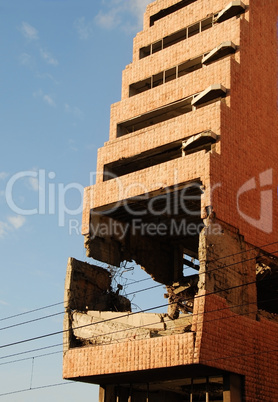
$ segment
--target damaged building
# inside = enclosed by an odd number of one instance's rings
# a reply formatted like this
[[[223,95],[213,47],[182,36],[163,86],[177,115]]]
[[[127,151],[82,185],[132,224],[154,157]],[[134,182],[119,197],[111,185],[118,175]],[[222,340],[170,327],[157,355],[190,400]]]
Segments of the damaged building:
[[[90,263],[69,258],[65,286],[65,304],[63,378],[100,385],[99,402],[189,402],[202,401],[233,402],[276,401],[278,397],[278,249],[277,167],[278,156],[277,61],[277,0],[157,0],[148,5],[144,17],[144,29],[134,38],[133,61],[123,72],[121,101],[112,105],[109,139],[98,152],[96,183],[84,189],[82,231]],[[165,286],[165,300],[169,307],[165,313],[150,311],[134,312],[120,284],[116,289],[112,287],[111,266],[116,271],[125,262],[135,263],[155,281]],[[186,275],[185,265],[190,268],[190,275]]]

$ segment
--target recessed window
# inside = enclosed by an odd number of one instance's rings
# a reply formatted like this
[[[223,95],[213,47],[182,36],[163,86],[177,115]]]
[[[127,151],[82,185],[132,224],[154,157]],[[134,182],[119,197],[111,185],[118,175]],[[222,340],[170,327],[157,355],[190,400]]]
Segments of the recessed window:
[[[199,33],[200,31],[200,24],[199,22],[195,24],[188,27],[188,38],[189,38]]]
[[[180,77],[198,69],[202,67],[202,56],[199,56],[199,57],[192,59],[189,60],[182,64],[178,66],[178,77]]]
[[[150,26],[154,25],[155,22],[177,11],[187,6],[192,3],[193,3],[198,0],[182,0],[177,3],[167,8],[161,10],[157,13],[151,16],[150,19]]]
[[[170,69],[166,71],[165,72],[165,83],[166,83],[173,80],[177,78],[177,67],[175,67]]]
[[[258,258],[256,265],[257,292],[257,302],[260,316],[261,315],[266,318],[278,320],[277,314],[278,314],[277,300],[278,288],[278,259],[275,257],[262,256]]]
[[[193,98],[192,96],[170,104],[154,110],[148,113],[139,116],[121,123],[117,127],[117,138],[137,131],[168,120],[178,116],[192,111],[192,107],[191,102]]]
[[[144,47],[140,49],[140,59],[144,58],[150,55],[151,53],[151,45]]]
[[[151,47],[151,54],[153,54],[161,50],[162,50],[163,47],[163,43],[161,39],[160,41],[153,43]]]
[[[130,85],[129,90],[129,95],[130,97],[145,91],[151,89],[152,85],[152,81],[151,77],[146,79]]]
[[[162,71],[161,73],[157,74],[152,77],[153,81],[153,88],[163,84],[163,78],[164,76]]]
[[[133,118],[118,124],[117,127],[117,138],[137,131],[151,126],[156,124],[161,123],[192,111],[194,107],[202,106],[206,103],[212,102],[226,95],[226,89],[220,84],[214,84],[208,88],[197,95],[187,97],[173,103],[164,106]]]
[[[155,44],[153,52],[151,48],[152,46],[151,44],[147,46],[140,49],[139,54],[140,59],[141,59],[161,50],[180,42],[181,41],[191,37],[212,27],[214,23],[220,23],[235,16],[237,16],[245,12],[246,6],[242,1],[238,0],[230,2],[222,11],[212,14],[204,19],[199,21],[172,34],[162,38],[162,45]],[[161,16],[165,10],[161,10],[157,15],[161,13]]]
[[[175,33],[164,38],[163,39],[163,48],[166,48],[180,42],[181,41],[187,38],[187,29],[183,29]]]

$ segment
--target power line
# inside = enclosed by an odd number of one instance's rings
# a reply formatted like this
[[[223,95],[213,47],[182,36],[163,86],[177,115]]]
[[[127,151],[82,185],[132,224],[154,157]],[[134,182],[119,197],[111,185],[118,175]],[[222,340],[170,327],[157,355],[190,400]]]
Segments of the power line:
[[[249,306],[257,303],[256,300],[255,302],[245,303],[236,305],[232,305],[225,307],[200,313],[196,313],[191,315],[192,318],[200,315],[203,316],[207,314],[228,310],[235,308]],[[19,359],[12,361],[1,363],[0,362],[0,366],[33,359],[36,358],[40,358],[64,352],[61,350],[59,351],[28,357],[23,359]],[[216,318],[210,320],[206,320],[205,323],[218,321],[226,319],[229,319],[240,316],[245,316],[259,312],[256,308],[255,310],[248,312],[235,314],[231,316]],[[36,349],[7,356],[0,357],[1,360],[5,358],[16,356],[21,354],[34,352],[40,350],[46,349],[59,346],[65,346],[69,344],[68,342],[66,343],[62,343],[55,345],[50,346],[43,348]],[[139,326],[128,328],[120,330],[107,333],[103,334],[106,336],[121,332],[125,332],[130,330],[142,328],[147,326],[147,327],[157,324],[155,323],[150,323]],[[274,298],[272,299],[267,299],[260,301],[262,302],[278,301],[278,298]],[[105,345],[110,344],[115,344],[112,342],[106,342]],[[100,337],[103,335],[95,335],[94,338]],[[118,341],[122,339],[127,339],[124,337],[116,340]],[[165,322],[170,322],[173,320],[169,319]]]
[[[64,343],[60,343],[58,344],[52,345],[29,350],[30,351],[25,351],[12,354],[0,357],[0,360],[4,359],[21,355],[30,353],[44,350],[60,346],[64,345],[62,344]]]
[[[2,330],[6,330],[11,328],[27,324],[46,319],[51,318],[55,316],[60,315],[65,313],[65,311],[63,311],[61,312],[55,313],[42,317],[26,321],[8,326],[0,328],[0,332]],[[160,285],[155,285],[151,287],[142,289],[126,294],[126,296],[134,295],[138,293],[139,293],[153,289],[164,286],[166,286],[162,284],[158,284]]]
[[[0,331],[23,325],[36,322],[37,321],[43,320],[49,318],[59,315],[64,314],[64,310],[63,312],[53,313],[53,314],[42,317],[41,317],[27,321],[15,324],[5,327],[0,328]]]
[[[60,351],[52,352],[35,356],[33,356],[21,359],[18,359],[11,361],[0,363],[0,366],[4,365],[11,364],[24,361],[31,360],[33,359],[45,357],[61,353],[64,351],[62,350],[58,350]]]
[[[70,331],[70,329],[66,329],[68,330],[62,330],[51,333],[46,334],[31,338],[22,340],[8,344],[2,345],[1,344],[0,349],[12,346],[37,340],[52,336],[59,335]],[[246,286],[252,285],[257,283],[257,281],[252,281],[250,282],[233,286],[228,288],[222,289],[220,289],[216,291],[208,293],[205,295],[197,295],[193,297],[183,300],[186,301],[190,301],[203,297],[224,292],[228,290],[231,290]],[[149,308],[142,310],[142,312],[146,312],[165,307],[169,305],[169,303]],[[95,322],[94,323],[86,324],[78,327],[75,329],[79,329],[98,324]],[[102,321],[102,323],[112,321],[116,319],[117,318],[113,317]],[[123,316],[123,317],[137,314],[140,312],[132,312]],[[264,281],[269,280],[269,278],[265,278],[260,282]],[[175,304],[175,302],[172,303]]]
[[[8,392],[9,393],[4,393],[0,394],[0,397],[16,394],[22,393],[25,392],[38,390],[50,388],[66,385],[72,384],[76,384],[77,383],[70,381],[72,382],[65,382],[61,383],[53,384],[42,386],[31,388],[24,389],[16,391]]]
[[[237,358],[242,357],[258,356],[260,355],[272,353],[277,353],[278,349],[268,349],[270,350],[265,350],[258,352],[243,354],[239,354],[210,359],[206,359],[201,361],[200,364],[202,364],[206,362],[211,362],[221,360],[225,360]],[[51,384],[43,386],[26,389],[9,392],[0,394],[0,397],[31,391],[45,389],[60,386],[72,384],[76,384],[76,382],[72,381],[68,382],[66,382],[54,384]]]
[[[264,248],[278,243],[278,241],[270,243],[269,243],[256,247],[252,247],[252,248],[228,255],[220,257],[219,258],[208,261],[209,262],[215,262],[220,260],[249,252],[255,250]],[[35,309],[31,310],[21,313],[6,317],[2,318],[0,318],[0,322],[6,320],[18,317],[24,315],[39,311],[60,305],[64,303],[64,301],[45,306]],[[153,279],[151,278],[146,278],[141,280],[135,281],[128,285],[128,286],[145,281]],[[243,260],[239,262],[238,263],[244,262],[250,260]],[[278,252],[278,251],[275,251],[270,254],[274,254]],[[227,267],[228,266],[224,266],[223,268]],[[222,269],[222,266],[221,268],[218,269]]]
[[[203,274],[209,274],[213,272],[217,271],[233,266],[246,262],[252,261],[252,260],[257,258],[255,255],[254,257],[236,262],[209,270],[210,271],[203,272]],[[64,314],[64,310],[63,312],[56,313],[46,316],[16,324],[9,326],[1,328],[0,327],[0,331],[21,325],[30,323],[55,316],[57,315]],[[160,284],[151,287],[132,292],[131,292],[125,295],[128,296],[133,295],[138,293],[160,287],[165,286],[164,284]],[[132,284],[138,283],[144,281],[149,280],[152,278],[147,278],[145,279],[133,282]],[[226,258],[237,255],[242,254],[242,252],[238,252],[240,253],[235,253],[225,257]],[[39,309],[33,310],[31,312],[40,310],[46,308],[47,308],[47,306]],[[223,258],[218,258],[220,259],[210,260],[210,262],[214,262],[219,260]],[[278,250],[271,253],[275,255],[278,251]],[[268,244],[271,245],[278,243],[276,242],[272,243]],[[253,250],[254,249],[250,249],[245,251],[243,252],[245,252]],[[55,305],[61,304],[64,302],[60,302],[62,303],[58,303]],[[20,315],[24,314],[28,314],[26,313],[28,312],[20,314]],[[10,318],[12,317],[8,317],[6,319]],[[52,304],[51,307],[53,306]]]
[[[6,320],[19,317],[24,315],[29,314],[40,311],[46,309],[54,307],[59,305],[64,304],[64,301],[56,303],[31,310],[17,314],[5,317],[4,318],[0,318],[0,322]],[[137,281],[133,281],[133,282],[127,285],[128,286],[129,286],[146,281],[151,280],[153,279],[150,277],[148,278],[142,279]],[[51,315],[50,315],[46,318],[51,317]],[[123,279],[128,279],[126,278],[125,278]],[[59,313],[57,314],[62,314],[60,313]],[[5,327],[4,329],[6,329]]]
[[[45,309],[57,306],[62,304],[65,302],[61,302],[57,303],[42,307],[31,310],[21,313],[6,317],[0,319],[0,321],[2,321],[18,317],[23,315],[30,314],[34,312],[40,311]]]

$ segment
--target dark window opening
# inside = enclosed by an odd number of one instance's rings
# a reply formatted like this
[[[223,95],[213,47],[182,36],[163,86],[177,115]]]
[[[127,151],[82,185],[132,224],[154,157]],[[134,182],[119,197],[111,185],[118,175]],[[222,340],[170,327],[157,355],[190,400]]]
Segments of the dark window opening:
[[[182,64],[178,66],[178,77],[184,76],[185,75],[198,69],[202,68],[202,56],[200,56],[193,59],[189,60]]]
[[[199,69],[203,67],[203,65],[208,65],[220,59],[236,52],[237,48],[235,44],[231,41],[227,41],[222,43],[217,47],[210,51],[204,54],[188,60],[180,65],[173,67],[168,70],[164,71],[144,80],[134,83],[130,85],[129,96],[134,96],[138,94],[153,88],[154,87],[168,82],[175,79],[183,76]]]
[[[170,69],[166,71],[165,72],[165,83],[169,82],[177,78],[177,67],[174,67]]]
[[[120,160],[113,162],[104,166],[104,175],[103,180],[105,181],[147,168],[153,166],[175,159],[182,157],[182,141],[178,141],[156,148],[153,150],[146,151],[138,155],[128,158],[124,158]]]
[[[198,366],[188,366],[188,372],[191,372],[191,377],[181,377],[180,372],[176,373],[167,371],[168,375],[160,372],[160,381],[149,379],[149,383],[139,383],[137,382],[106,386],[106,391],[108,395],[112,396],[114,401],[121,402],[136,401],[159,402],[163,401],[180,402],[215,402],[234,401],[241,402],[243,393],[242,388],[243,379],[238,375],[234,374],[224,373],[219,370]],[[99,402],[105,402],[103,397]]]
[[[180,65],[169,69],[169,70],[161,72],[151,77],[141,81],[131,84],[129,88],[129,96],[131,97],[163,84],[194,71],[198,69],[202,68],[202,62],[203,54],[193,59],[188,60]]]
[[[180,42],[181,41],[187,38],[187,29],[183,29],[179,31],[178,31],[171,35],[167,36],[163,38],[163,48],[166,48]]]
[[[152,77],[148,78],[139,82],[130,85],[129,90],[129,95],[130,97],[135,95],[146,91],[152,88]]]
[[[150,55],[151,53],[151,45],[144,47],[140,49],[140,59],[144,58]]]
[[[200,29],[201,27],[200,22],[198,22],[188,27],[188,38],[189,38],[199,33],[200,33]]]
[[[166,162],[203,150],[210,151],[212,147],[212,144],[216,142],[217,138],[215,134],[208,130],[204,132],[194,135],[186,140],[182,141],[182,140],[173,142],[163,146],[158,147],[154,149],[146,151],[128,158],[123,158],[105,165],[104,168],[103,181],[105,181],[131,173]]]
[[[164,80],[164,76],[163,72],[157,74],[152,77],[153,81],[152,88],[153,86],[153,88],[163,84]]]
[[[189,97],[152,111],[129,120],[118,124],[117,131],[117,138],[137,131],[168,120],[178,116],[192,111],[192,107],[191,102],[194,97]]]
[[[156,42],[151,45],[151,54],[153,54],[163,49],[163,41],[161,40],[157,42]]]
[[[168,299],[165,303],[158,303],[157,305],[165,308],[163,323],[160,316],[156,317],[157,323],[161,329],[157,333],[150,334],[146,337],[170,335],[178,330],[182,333],[190,331],[195,297],[198,291],[198,271],[194,270],[192,274],[188,272],[184,275],[184,253],[192,257],[198,254],[199,240],[199,235],[204,226],[201,216],[201,197],[203,193],[202,183],[196,177],[196,180],[169,187],[150,194],[144,194],[124,200],[121,204],[114,208],[99,212],[97,210],[91,211],[91,219],[90,230],[92,235],[86,244],[88,255],[96,260],[119,268],[124,261],[131,260],[142,267],[145,272],[151,276],[153,280],[166,287],[167,294],[163,296]],[[118,227],[125,228],[123,237],[119,236]],[[109,232],[102,231],[103,224],[110,228]],[[149,314],[143,315],[142,320],[146,319]],[[168,331],[165,331],[164,324],[166,325]],[[87,321],[90,317],[85,317]]]
[[[259,257],[256,264],[257,293],[257,302],[259,313],[267,318],[272,319],[278,320],[278,279],[278,260],[276,257],[264,255]]]
[[[123,136],[151,126],[157,124],[167,121],[171,119],[190,112],[193,110],[193,106],[195,107],[199,107],[203,106],[208,103],[216,101],[222,97],[226,96],[227,89],[220,84],[214,84],[199,94],[185,98],[175,102],[154,110],[150,112],[133,118],[117,125],[117,137]]]
[[[204,31],[213,26],[213,21],[214,15],[211,16],[199,21],[194,24],[175,32],[172,34],[162,38],[160,41],[156,42],[145,47],[140,48],[139,55],[140,59],[141,59],[159,51],[166,48],[176,44],[203,31]]]
[[[155,22],[177,11],[187,6],[192,3],[193,3],[198,0],[183,0],[167,8],[161,10],[157,13],[151,16],[150,19],[150,26],[153,26]]]
[[[229,19],[235,16],[240,15],[246,11],[246,6],[241,0],[237,0],[230,3],[221,11],[203,19],[190,26],[176,32],[163,38],[161,47],[159,50],[166,48],[180,42],[181,41],[191,37],[212,27],[214,23],[220,23]],[[152,54],[151,45],[147,45],[149,46],[144,47],[139,50],[139,55],[140,59],[147,57]]]
[[[213,21],[211,17],[208,18],[201,21],[201,32],[202,32],[212,27],[213,25]]]

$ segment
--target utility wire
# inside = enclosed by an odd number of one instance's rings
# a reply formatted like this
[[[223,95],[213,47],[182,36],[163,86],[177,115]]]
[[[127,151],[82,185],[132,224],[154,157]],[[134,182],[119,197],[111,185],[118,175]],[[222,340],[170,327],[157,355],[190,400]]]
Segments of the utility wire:
[[[58,350],[60,351],[52,352],[48,353],[34,356],[29,357],[20,359],[18,359],[11,361],[0,363],[0,366],[5,365],[12,364],[16,363],[33,359],[45,357],[61,353],[63,353],[63,350]]]
[[[248,303],[233,305],[229,305],[229,306],[213,310],[206,311],[201,313],[193,313],[191,316],[192,318],[200,315],[203,317],[204,315],[232,309],[234,308],[250,306],[251,305],[255,305],[258,303],[255,301]],[[0,366],[28,360],[36,358],[44,357],[64,352],[61,350],[59,351],[53,352],[39,355],[2,363],[0,363]],[[245,316],[258,313],[258,308],[250,312],[241,313],[235,314],[232,316],[222,317],[218,318],[214,318],[210,320],[205,320],[205,323],[218,321],[226,319],[234,318],[240,316]],[[68,342],[66,343],[62,343],[55,345],[37,349],[32,350],[21,353],[15,353],[17,354],[1,357],[0,359],[16,356],[25,353],[29,353],[44,349],[60,346],[65,346],[69,344]],[[112,332],[106,333],[104,334],[105,336],[112,335],[119,332],[123,332],[135,329],[139,329],[147,326],[148,327],[156,324],[155,321],[154,323],[150,323],[143,325],[120,330]],[[267,299],[260,301],[263,302],[277,301],[278,298],[274,298],[272,299]],[[119,343],[117,342],[106,342],[105,345],[110,344]],[[103,336],[101,335],[95,335],[94,338]],[[169,319],[163,322],[173,322]],[[118,341],[122,339],[127,339],[124,337],[116,340]]]
[[[277,353],[278,349],[268,349],[270,350],[266,350],[258,352],[243,354],[239,354],[227,356],[211,359],[202,360],[201,363],[210,362],[221,360],[225,360],[237,358],[242,357],[258,356],[260,355],[272,353]],[[31,391],[45,389],[60,386],[72,384],[76,384],[76,382],[72,381],[68,382],[66,382],[55,384],[51,384],[43,386],[33,388],[14,391],[0,394],[0,397]]]
[[[8,392],[9,393],[4,393],[0,394],[0,397],[16,394],[17,394],[25,392],[38,390],[50,388],[66,385],[72,384],[76,384],[76,383],[72,381],[73,382],[66,382],[54,384],[47,385],[31,388],[24,389],[16,391]]]
[[[253,247],[246,250],[243,250],[239,252],[224,256],[208,261],[209,262],[215,262],[220,260],[249,252],[255,250],[264,248],[278,243],[278,241],[270,243],[268,243],[257,247]],[[60,305],[64,303],[64,301],[45,306],[35,309],[31,310],[21,313],[6,317],[2,318],[0,318],[0,322],[6,320],[18,317],[24,315],[39,311]],[[135,281],[128,285],[128,286],[141,282],[153,279],[151,278],[146,278],[141,280]],[[278,251],[274,252],[270,254],[274,254],[278,252]],[[243,260],[238,263],[242,262],[246,262]]]
[[[46,309],[54,307],[59,305],[64,304],[64,301],[45,306],[35,309],[31,310],[21,313],[5,317],[0,319],[0,322],[6,320],[19,317],[24,315],[29,314],[40,311]],[[127,285],[128,286],[129,286],[146,281],[151,280],[153,279],[150,277],[148,278],[142,279],[137,281],[133,281],[133,282]],[[50,315],[46,318],[51,317],[51,315]],[[123,278],[126,279],[128,278]],[[60,314],[62,313],[57,313]]]
[[[38,321],[46,319],[59,315],[64,314],[64,310],[63,312],[60,312],[49,315],[42,317],[41,317],[27,321],[15,324],[5,327],[0,328],[0,331],[8,329],[19,326],[26,324],[32,323]]]
[[[251,261],[257,258],[256,256],[255,256],[248,259],[243,260],[232,263],[227,265],[223,265],[220,267],[214,268],[204,272],[201,273],[203,274],[211,274],[212,272],[219,271],[223,269],[237,265],[243,263]],[[64,314],[64,310],[63,312],[55,313],[44,317],[40,317],[36,319],[31,320],[20,323],[5,327],[1,328],[0,327],[0,331],[21,325],[26,324],[45,319],[50,318],[54,316]],[[142,289],[137,291],[131,292],[125,295],[128,296],[133,295],[138,293],[160,287],[165,286],[164,284],[160,284],[151,287]],[[136,282],[133,282],[133,284],[148,280],[152,278],[147,278]],[[226,258],[229,257],[236,255],[241,254],[241,252],[239,253],[231,254],[230,256],[226,256]],[[215,260],[211,260],[208,262],[213,262],[218,261],[217,259]],[[271,253],[274,254],[278,253],[278,250]],[[270,243],[271,245],[277,243],[277,242],[273,243]],[[61,303],[58,303],[55,305],[63,303],[62,301]],[[249,249],[248,251],[249,251],[253,249]],[[187,268],[185,269],[191,269],[189,268],[191,267]],[[38,309],[37,310],[33,310],[33,311],[37,311]],[[22,313],[24,314],[28,313],[26,312],[27,313]],[[9,317],[5,318],[8,319]],[[45,308],[40,308],[43,309]]]
[[[51,333],[45,334],[35,337],[27,339],[22,340],[8,344],[2,345],[1,344],[0,349],[12,346],[37,340],[45,338],[52,336],[58,335],[69,332],[72,329],[68,329],[66,330],[62,330]],[[230,290],[236,289],[242,287],[251,285],[257,283],[257,281],[252,281],[242,284],[233,286],[228,288],[220,289],[216,291],[208,293],[205,295],[197,295],[193,297],[186,299],[183,300],[185,301],[192,301],[197,299],[203,297],[211,295],[216,294]],[[142,310],[142,312],[146,312],[165,307],[169,305],[169,303],[168,303],[166,304],[165,304],[149,308]],[[86,324],[75,328],[76,329],[80,329],[97,324],[97,322],[93,322],[95,323]],[[127,314],[122,316],[122,317],[134,315],[139,313],[141,312],[132,312]],[[114,316],[113,318],[107,319],[102,321],[102,323],[108,322],[112,321],[116,319]],[[260,282],[269,280],[272,278],[266,278],[261,280],[262,281]],[[174,301],[173,304],[177,304]]]
[[[64,344],[62,343],[58,343],[60,344],[49,345],[51,346],[42,347],[26,351],[16,353],[0,357],[0,360],[4,359],[21,355],[30,353],[44,350],[56,347],[61,346]]]
[[[60,315],[65,313],[65,311],[60,312],[56,313],[55,313],[42,317],[26,321],[8,326],[0,328],[0,331],[9,329],[15,327],[27,324],[46,319],[51,318],[55,316]],[[153,289],[164,286],[166,286],[162,284],[158,284],[160,285],[155,285],[151,287],[142,289],[126,294],[126,296],[134,295],[138,293],[139,293]]]
[[[18,317],[24,315],[32,313],[43,310],[49,308],[57,306],[62,304],[65,302],[60,302],[58,303],[57,303],[42,307],[31,310],[21,313],[6,317],[0,319],[0,321],[2,321]]]

